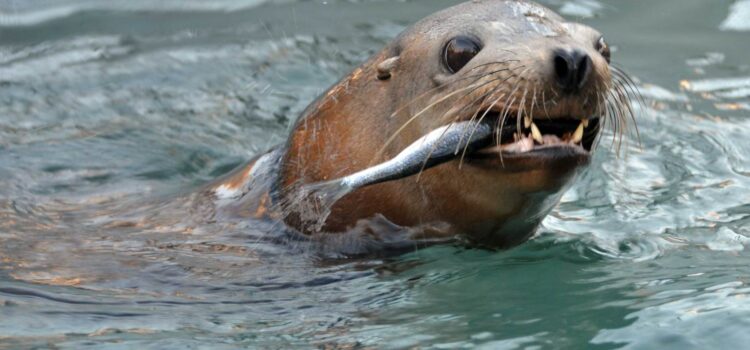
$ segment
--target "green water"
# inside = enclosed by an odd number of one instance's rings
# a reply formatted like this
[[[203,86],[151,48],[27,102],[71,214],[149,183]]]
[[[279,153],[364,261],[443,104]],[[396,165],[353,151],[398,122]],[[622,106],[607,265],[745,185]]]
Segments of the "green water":
[[[455,1],[432,0],[330,1],[32,1],[0,0],[0,348],[17,348],[326,348],[647,349],[738,349],[750,344],[750,204],[750,39],[750,1],[661,0],[547,1],[547,5],[602,31],[615,48],[613,61],[637,78],[648,105],[637,112],[641,143],[633,136],[619,157],[608,147],[599,148],[590,170],[567,194],[533,241],[508,251],[496,252],[442,245],[387,259],[323,261],[298,244],[279,244],[270,239],[279,228],[260,222],[229,223],[200,221],[201,213],[178,198],[189,198],[202,185],[284,138],[291,121],[311,100],[410,23]]]

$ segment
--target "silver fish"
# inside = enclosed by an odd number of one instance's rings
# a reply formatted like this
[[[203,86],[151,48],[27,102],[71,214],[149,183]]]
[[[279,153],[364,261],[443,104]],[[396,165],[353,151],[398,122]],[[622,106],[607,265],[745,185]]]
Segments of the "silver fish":
[[[357,189],[370,185],[403,178],[416,174],[423,170],[454,159],[460,155],[465,148],[474,149],[488,143],[495,129],[491,124],[466,121],[446,125],[430,132],[413,143],[390,160],[342,178],[303,186],[298,194],[298,200],[294,201],[302,221],[308,222],[314,231],[320,231],[334,204],[345,195]]]
[[[487,141],[494,131],[491,124],[466,121],[447,125],[434,130],[413,143],[392,159],[348,176],[330,182],[340,182],[341,187],[352,190],[370,185],[403,178],[416,174],[422,170],[435,166],[453,159],[460,155],[466,147],[473,148],[478,143]]]

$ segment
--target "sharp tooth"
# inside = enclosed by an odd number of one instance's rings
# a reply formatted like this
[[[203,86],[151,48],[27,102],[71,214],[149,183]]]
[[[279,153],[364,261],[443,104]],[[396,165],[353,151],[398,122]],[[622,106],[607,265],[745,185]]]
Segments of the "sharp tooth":
[[[524,126],[525,128],[529,128],[532,124],[532,118],[529,116],[525,116],[524,119]]]
[[[589,126],[589,121],[588,119],[584,119],[582,123],[585,129],[586,128]]]
[[[544,140],[540,131],[536,125],[532,123],[530,125],[532,138],[540,144],[544,144]]]
[[[571,141],[571,142],[575,144],[581,142],[584,132],[584,123],[582,122],[578,127],[572,136]]]

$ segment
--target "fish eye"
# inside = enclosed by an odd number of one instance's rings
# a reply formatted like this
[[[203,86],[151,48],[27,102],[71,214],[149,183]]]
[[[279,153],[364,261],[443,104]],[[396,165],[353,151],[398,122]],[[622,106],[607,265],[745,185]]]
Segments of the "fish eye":
[[[603,36],[602,35],[597,41],[595,45],[595,49],[605,58],[608,63],[610,63],[611,57],[611,53],[609,45],[608,45]]]
[[[482,47],[477,39],[467,36],[459,36],[450,40],[446,45],[444,49],[443,60],[444,65],[446,66],[451,73],[455,73],[459,71],[478,54]]]

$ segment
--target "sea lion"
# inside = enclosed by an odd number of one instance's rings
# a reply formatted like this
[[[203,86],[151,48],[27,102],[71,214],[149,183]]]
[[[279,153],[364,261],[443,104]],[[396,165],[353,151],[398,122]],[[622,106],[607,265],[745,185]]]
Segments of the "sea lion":
[[[418,238],[437,238],[461,235],[478,244],[497,247],[511,247],[527,240],[554,206],[579,172],[589,163],[599,133],[606,121],[619,129],[632,114],[628,102],[628,77],[610,64],[610,50],[601,33],[585,25],[569,22],[545,7],[529,1],[497,0],[474,0],[440,11],[418,22],[318,98],[301,114],[286,142],[209,186],[209,192],[218,200],[217,214],[244,217],[269,217],[305,234],[324,232],[331,235],[353,229],[359,222],[378,217],[400,227],[425,227],[412,233]],[[417,139],[440,126],[467,120],[491,121],[495,128],[491,143],[482,149],[458,152],[452,160],[423,171],[418,175],[357,189],[335,202],[320,226],[312,228],[299,205],[301,185],[336,179],[391,159]]]

